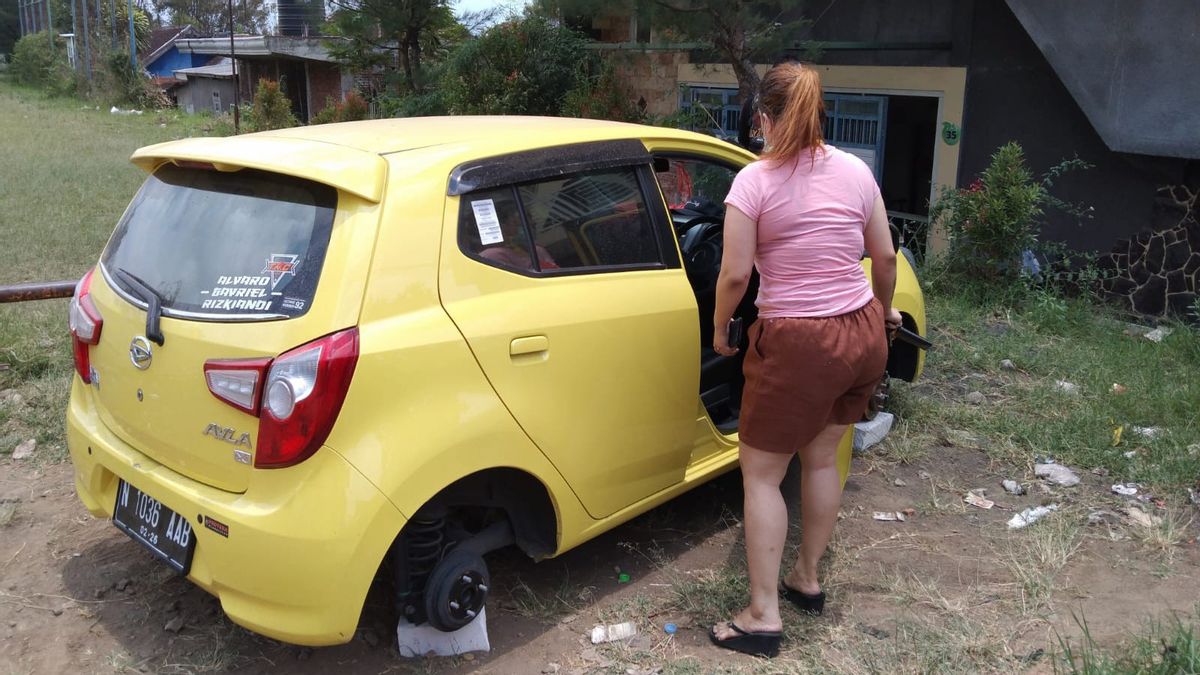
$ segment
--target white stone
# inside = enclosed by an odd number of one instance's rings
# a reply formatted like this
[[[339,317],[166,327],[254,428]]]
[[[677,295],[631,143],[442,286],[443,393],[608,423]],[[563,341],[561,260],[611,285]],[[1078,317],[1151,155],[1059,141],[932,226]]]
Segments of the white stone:
[[[862,452],[882,441],[888,434],[894,422],[894,415],[887,412],[879,412],[874,419],[857,423],[854,428],[853,452]]]
[[[400,620],[397,629],[397,642],[399,654],[406,658],[416,658],[431,654],[442,656],[454,656],[474,652],[486,652],[490,651],[486,621],[486,608],[482,608],[475,620],[458,630],[451,632],[443,632],[426,623],[416,627],[404,619]]]

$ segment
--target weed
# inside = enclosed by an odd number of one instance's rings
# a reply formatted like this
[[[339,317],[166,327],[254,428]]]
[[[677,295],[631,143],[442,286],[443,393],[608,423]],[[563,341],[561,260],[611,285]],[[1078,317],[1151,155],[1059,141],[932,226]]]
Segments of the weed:
[[[998,556],[1020,584],[1021,593],[1020,606],[1023,614],[1032,614],[1048,608],[1057,576],[1081,545],[1078,521],[1072,514],[1057,513],[1026,529],[1015,537],[1004,539],[1010,548]]]
[[[564,574],[559,584],[547,592],[538,591],[517,576],[509,586],[507,603],[517,614],[530,618],[545,621],[554,621],[576,611],[581,606],[590,601],[595,589],[590,586],[578,587],[570,583],[569,577]]]
[[[1060,651],[1054,663],[1054,672],[1091,675],[1182,675],[1200,672],[1200,626],[1195,624],[1195,615],[1200,615],[1200,606],[1196,607],[1192,621],[1186,623],[1178,616],[1173,616],[1165,622],[1152,620],[1141,634],[1111,653],[1101,650],[1093,638],[1085,618],[1074,616],[1083,633],[1081,644],[1077,647],[1068,639],[1060,635],[1058,639]]]
[[[1149,551],[1160,556],[1164,562],[1170,563],[1173,559],[1177,547],[1188,539],[1190,535],[1189,529],[1194,519],[1184,509],[1173,506],[1155,514],[1151,525],[1147,527],[1133,527],[1133,536]]]
[[[10,524],[15,520],[17,508],[17,504],[14,502],[0,502],[0,528],[8,526]]]

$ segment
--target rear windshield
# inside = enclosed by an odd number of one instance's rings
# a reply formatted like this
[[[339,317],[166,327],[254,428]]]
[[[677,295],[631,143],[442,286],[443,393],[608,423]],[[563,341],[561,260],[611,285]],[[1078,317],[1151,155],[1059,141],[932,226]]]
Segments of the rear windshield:
[[[272,173],[250,170],[231,172],[166,166],[147,179],[117,228],[102,258],[108,280],[132,297],[139,298],[136,291],[125,286],[115,273],[120,269],[137,278],[159,294],[167,315],[217,320],[287,318],[303,315],[311,306],[330,236],[337,198],[336,189],[313,182]]]

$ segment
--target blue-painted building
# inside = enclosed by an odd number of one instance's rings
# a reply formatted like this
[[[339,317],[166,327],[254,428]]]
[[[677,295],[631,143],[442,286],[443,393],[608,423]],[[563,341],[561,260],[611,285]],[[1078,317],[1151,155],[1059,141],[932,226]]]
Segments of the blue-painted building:
[[[180,52],[176,46],[176,41],[185,38],[198,37],[198,32],[189,25],[157,28],[152,31],[150,49],[142,60],[143,68],[154,78],[174,78],[175,71],[187,68],[192,68],[206,65],[210,56]]]

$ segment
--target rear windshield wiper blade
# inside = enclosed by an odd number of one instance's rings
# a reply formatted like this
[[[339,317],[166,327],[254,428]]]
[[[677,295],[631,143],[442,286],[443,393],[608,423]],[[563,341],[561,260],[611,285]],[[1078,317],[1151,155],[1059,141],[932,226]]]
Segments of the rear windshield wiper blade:
[[[160,346],[164,344],[165,339],[160,329],[159,323],[162,311],[162,298],[160,294],[142,280],[122,268],[117,268],[115,273],[137,296],[147,303],[146,338]]]

